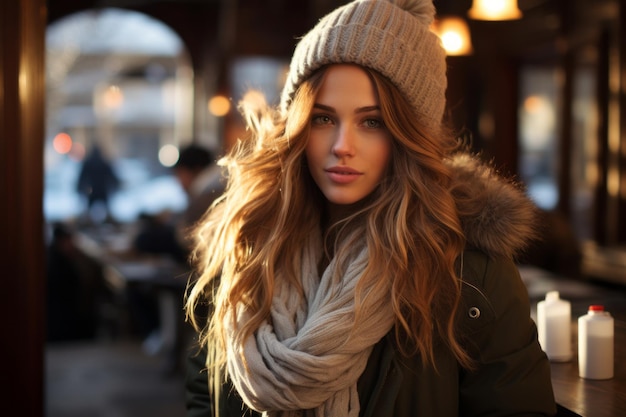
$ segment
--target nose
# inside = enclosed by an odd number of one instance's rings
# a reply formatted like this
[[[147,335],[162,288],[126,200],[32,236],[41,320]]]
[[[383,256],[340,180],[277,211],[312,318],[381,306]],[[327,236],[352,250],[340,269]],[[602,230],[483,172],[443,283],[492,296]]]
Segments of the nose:
[[[339,130],[335,141],[333,145],[332,151],[334,155],[338,157],[353,156],[355,152],[355,141],[356,139],[355,134],[352,129],[346,126],[342,126]]]

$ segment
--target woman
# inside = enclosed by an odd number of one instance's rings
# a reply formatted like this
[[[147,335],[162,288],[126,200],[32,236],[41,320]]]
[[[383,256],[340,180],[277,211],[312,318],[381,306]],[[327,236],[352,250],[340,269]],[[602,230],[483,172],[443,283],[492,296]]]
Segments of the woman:
[[[445,56],[436,37],[427,29],[435,13],[431,1],[355,1],[332,12],[301,40],[295,52],[279,110],[242,107],[251,132],[224,160],[228,173],[228,186],[222,199],[211,208],[198,231],[196,252],[199,274],[186,302],[189,316],[198,329],[204,354],[191,355],[188,376],[188,415],[240,416],[254,411],[273,416],[378,416],[551,415],[555,413],[548,360],[539,347],[525,289],[512,258],[532,234],[533,206],[521,192],[470,156],[459,151],[453,135],[441,124],[445,100]],[[205,327],[193,312],[208,300],[214,309]]]

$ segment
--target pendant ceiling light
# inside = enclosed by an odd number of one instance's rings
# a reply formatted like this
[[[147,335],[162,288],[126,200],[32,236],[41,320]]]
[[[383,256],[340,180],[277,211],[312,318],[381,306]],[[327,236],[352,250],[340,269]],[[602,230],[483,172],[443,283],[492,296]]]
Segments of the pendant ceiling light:
[[[466,21],[461,18],[453,16],[442,17],[434,22],[432,28],[433,32],[437,34],[440,38],[447,55],[459,56],[460,55],[470,55],[473,51],[470,35],[470,32]]]
[[[476,20],[489,20],[493,21],[506,20],[514,20],[522,18],[522,13],[519,9],[517,0],[474,0],[471,8],[468,12],[469,17]]]

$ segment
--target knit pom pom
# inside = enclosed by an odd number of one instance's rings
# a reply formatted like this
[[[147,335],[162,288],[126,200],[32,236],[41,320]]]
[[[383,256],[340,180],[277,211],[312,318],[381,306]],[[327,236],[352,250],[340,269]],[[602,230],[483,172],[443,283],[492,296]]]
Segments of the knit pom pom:
[[[435,13],[435,8],[432,0],[389,0],[391,3],[415,16],[420,22],[427,26],[431,24],[434,19]]]

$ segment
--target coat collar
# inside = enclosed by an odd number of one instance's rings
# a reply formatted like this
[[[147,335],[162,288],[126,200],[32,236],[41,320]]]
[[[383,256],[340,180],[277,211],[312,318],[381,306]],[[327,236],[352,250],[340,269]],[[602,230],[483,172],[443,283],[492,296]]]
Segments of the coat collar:
[[[537,236],[536,229],[537,207],[527,196],[521,184],[500,175],[492,165],[482,162],[477,156],[464,153],[460,153],[447,161],[453,172],[453,181],[452,192],[455,197],[467,243],[485,252],[492,257],[500,256],[513,257],[527,246]]]

